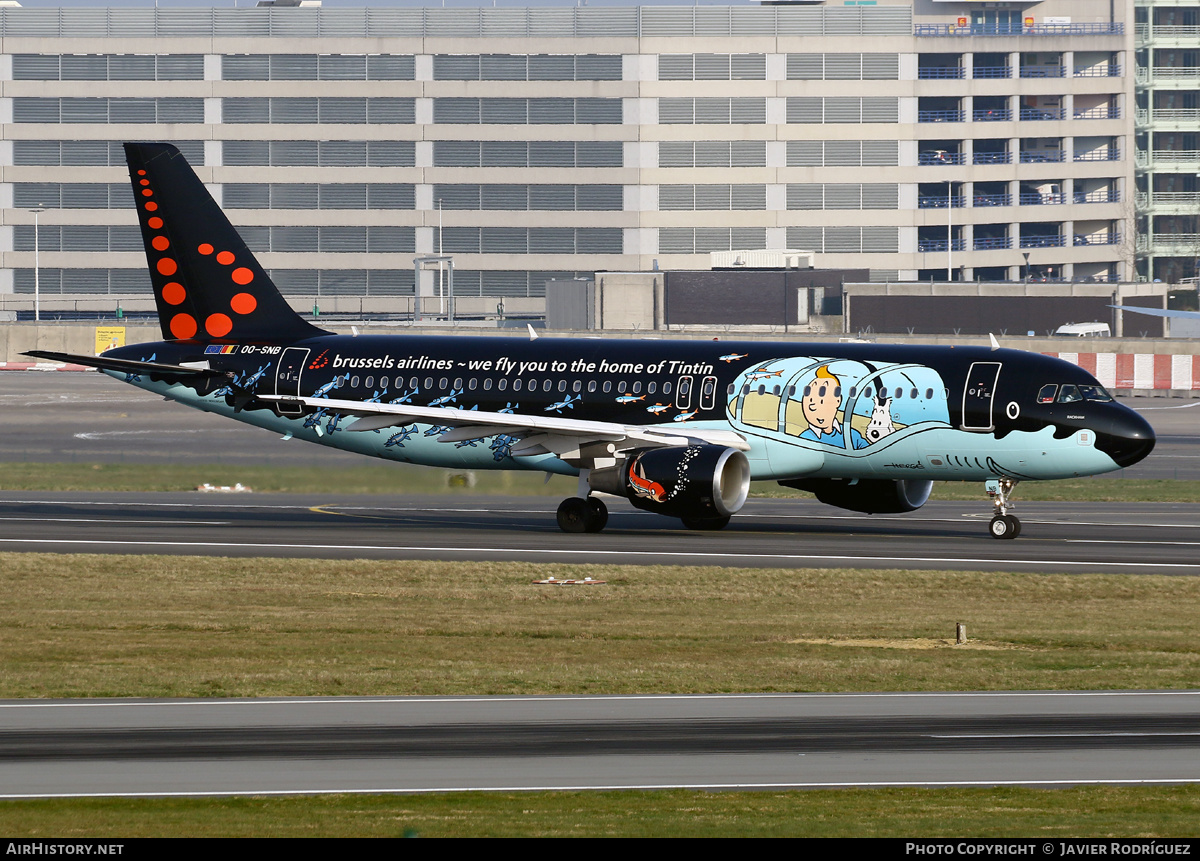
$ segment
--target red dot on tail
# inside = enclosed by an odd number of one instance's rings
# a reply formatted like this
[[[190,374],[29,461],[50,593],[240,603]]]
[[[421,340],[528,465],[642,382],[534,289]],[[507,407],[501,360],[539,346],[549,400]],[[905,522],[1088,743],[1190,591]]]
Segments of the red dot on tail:
[[[169,282],[162,288],[162,294],[163,300],[172,305],[178,305],[182,303],[186,297],[186,292],[183,286],[177,282]]]
[[[139,181],[142,186],[149,186],[151,182],[147,179],[143,179]]]
[[[139,176],[144,176],[146,175],[146,171],[144,170],[138,170],[137,172]]]
[[[178,268],[177,262],[171,258],[161,258],[156,265],[157,271],[164,276],[169,276],[174,275]]]
[[[203,243],[198,246],[198,252],[202,255],[210,255],[213,253],[214,249],[212,245],[207,243]]]
[[[171,332],[177,339],[187,339],[193,337],[197,331],[197,323],[190,314],[180,313],[171,318],[170,327]]]
[[[149,201],[144,204],[146,211],[157,211],[158,207],[157,203],[153,201]]]
[[[142,196],[149,197],[153,195],[153,191],[147,188],[142,190]]]
[[[148,226],[154,229],[161,229],[164,223],[162,219],[156,216],[149,218],[148,221]]]
[[[249,314],[253,312],[257,306],[257,301],[254,296],[248,293],[237,293],[231,300],[231,308],[237,313],[243,315]]]
[[[217,313],[209,316],[205,323],[205,328],[209,335],[216,337],[222,337],[230,332],[233,326],[232,321],[226,314]]]
[[[245,267],[239,267],[231,272],[231,277],[234,282],[240,285],[247,285],[254,279],[254,275],[252,271]]]
[[[150,241],[153,248],[159,251],[165,251],[169,246],[169,241],[165,236],[157,235]]]
[[[218,253],[216,258],[219,263],[224,265],[228,265],[233,263],[235,259],[235,255],[231,252],[227,251],[223,251]]]

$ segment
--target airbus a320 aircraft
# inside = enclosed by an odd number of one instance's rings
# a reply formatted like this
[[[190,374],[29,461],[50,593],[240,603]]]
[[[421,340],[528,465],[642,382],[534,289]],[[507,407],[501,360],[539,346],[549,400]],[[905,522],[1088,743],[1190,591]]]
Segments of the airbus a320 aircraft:
[[[98,357],[32,351],[39,358],[82,363],[169,399],[299,439],[390,460],[445,467],[535,470],[578,476],[578,494],[559,505],[557,523],[567,532],[599,532],[607,524],[607,508],[594,492],[624,497],[639,508],[680,519],[690,529],[722,529],[746,502],[750,480],[768,479],[813,493],[824,503],[865,513],[914,511],[927,501],[934,480],[983,481],[996,509],[988,530],[994,538],[1014,538],[1021,530],[1009,496],[1016,482],[1093,475],[1132,465],[1148,455],[1156,439],[1146,420],[1114,400],[1088,372],[1056,358],[1003,349],[846,344],[418,336],[346,336],[321,330],[294,313],[175,146],[137,142],[125,148],[164,341],[112,349]]]

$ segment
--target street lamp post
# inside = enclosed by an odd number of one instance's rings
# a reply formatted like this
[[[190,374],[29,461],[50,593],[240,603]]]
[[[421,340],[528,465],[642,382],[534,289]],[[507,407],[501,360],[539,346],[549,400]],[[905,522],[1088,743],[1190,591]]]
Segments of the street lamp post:
[[[953,182],[950,180],[945,180],[947,187],[947,210],[948,214],[947,255],[947,281],[952,283],[953,279],[952,251],[953,241],[953,221],[952,217],[953,203]]]
[[[34,216],[35,235],[34,240],[35,262],[35,279],[34,302],[35,322],[40,322],[40,265],[39,242],[39,217],[42,211],[41,204],[37,208],[29,210]]]

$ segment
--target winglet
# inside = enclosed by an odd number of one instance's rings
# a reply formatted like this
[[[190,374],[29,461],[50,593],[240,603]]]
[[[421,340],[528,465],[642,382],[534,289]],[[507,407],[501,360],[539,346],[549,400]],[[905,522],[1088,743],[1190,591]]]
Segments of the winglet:
[[[989,337],[992,351],[1000,350],[1000,345],[995,337],[993,333],[989,333]]]
[[[530,341],[537,340],[538,336],[531,324],[527,324]]]

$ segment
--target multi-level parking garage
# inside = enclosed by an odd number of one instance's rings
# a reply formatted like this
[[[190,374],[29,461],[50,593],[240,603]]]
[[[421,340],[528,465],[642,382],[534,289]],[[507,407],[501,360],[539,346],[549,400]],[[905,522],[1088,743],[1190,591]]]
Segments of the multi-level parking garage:
[[[303,306],[314,296],[357,295],[392,303],[414,292],[413,257],[442,253],[454,256],[456,293],[492,308],[498,297],[539,297],[546,280],[610,269],[707,268],[710,251],[789,248],[816,251],[822,267],[870,269],[875,279],[1130,279],[1134,271],[1131,140],[1132,2],[1077,0],[1001,3],[882,0],[870,6],[829,1],[773,5],[489,8],[0,8],[2,102],[0,291],[52,295],[149,296],[118,142],[151,138],[175,141],[199,170],[282,287]]]

